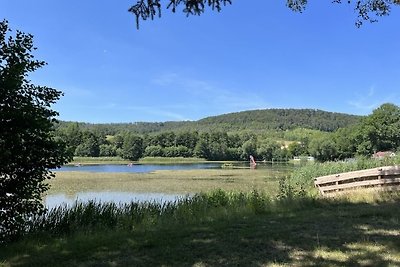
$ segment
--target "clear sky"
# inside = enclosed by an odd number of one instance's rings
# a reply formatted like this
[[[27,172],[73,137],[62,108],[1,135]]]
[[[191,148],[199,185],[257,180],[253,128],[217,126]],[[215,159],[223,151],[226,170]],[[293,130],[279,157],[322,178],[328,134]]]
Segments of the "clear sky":
[[[309,108],[354,114],[369,114],[382,103],[390,102],[400,106],[400,33],[400,8],[394,8],[391,15],[380,19],[378,23],[366,23],[359,29],[354,26],[356,15],[348,4],[332,4],[330,0],[311,1],[303,14],[292,13],[285,5],[286,1],[246,0],[233,0],[233,5],[225,7],[221,13],[207,12],[202,16],[188,18],[180,12],[173,14],[164,10],[162,18],[142,22],[140,30],[136,30],[135,17],[126,10],[137,0],[98,0],[94,1],[74,0],[65,1],[45,0],[0,0],[0,19],[7,19],[11,28],[34,34],[37,58],[48,62],[47,66],[30,76],[34,83],[53,87],[63,91],[66,95],[53,107],[61,113],[59,119],[90,122],[117,122],[195,120],[208,116],[251,109],[280,108]]]

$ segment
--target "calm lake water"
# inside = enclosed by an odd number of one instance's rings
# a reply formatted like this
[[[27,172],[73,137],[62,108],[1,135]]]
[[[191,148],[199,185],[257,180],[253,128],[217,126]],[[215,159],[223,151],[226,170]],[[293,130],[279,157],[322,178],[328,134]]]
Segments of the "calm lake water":
[[[119,173],[123,172],[128,173],[144,173],[151,172],[159,170],[182,170],[205,169],[214,169],[221,168],[221,164],[217,163],[201,163],[197,164],[166,164],[162,165],[152,164],[148,164],[118,165],[92,165],[70,166],[63,166],[55,171],[72,171],[95,172],[108,172]]]
[[[101,172],[105,173],[109,172],[114,173],[144,173],[156,171],[161,170],[183,170],[206,169],[220,169],[223,164],[219,163],[196,163],[192,164],[161,164],[163,165],[155,164],[144,164],[122,165],[113,165],[109,164],[99,165],[92,165],[70,166],[63,166],[55,171],[59,172],[70,171],[95,172]],[[262,163],[258,163],[256,169],[280,170],[284,171],[294,169],[293,164],[279,163],[281,164]],[[238,168],[250,168],[248,162],[237,162],[233,163],[233,167]]]

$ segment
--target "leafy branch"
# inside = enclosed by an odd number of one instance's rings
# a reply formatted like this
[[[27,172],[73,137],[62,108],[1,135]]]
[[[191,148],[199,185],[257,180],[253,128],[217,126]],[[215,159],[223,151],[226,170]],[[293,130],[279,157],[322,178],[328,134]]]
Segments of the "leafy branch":
[[[357,15],[357,18],[355,23],[356,27],[361,27],[364,21],[372,22],[376,22],[378,17],[386,16],[390,14],[392,4],[393,5],[400,5],[400,0],[358,0],[354,1],[350,0],[346,0],[347,4],[354,5],[354,9]],[[201,15],[205,10],[208,7],[219,12],[221,11],[223,6],[230,5],[232,4],[232,0],[166,0],[168,5],[165,7],[175,13],[178,7],[182,6],[182,10],[187,16],[192,15]],[[137,0],[136,4],[130,7],[128,11],[135,15],[137,28],[139,29],[139,24],[140,20],[146,20],[149,18],[153,20],[156,16],[161,17],[162,7],[161,0]],[[295,12],[303,12],[305,9],[308,2],[307,0],[286,0],[286,4],[288,8]],[[343,0],[332,0],[332,2],[341,4]]]

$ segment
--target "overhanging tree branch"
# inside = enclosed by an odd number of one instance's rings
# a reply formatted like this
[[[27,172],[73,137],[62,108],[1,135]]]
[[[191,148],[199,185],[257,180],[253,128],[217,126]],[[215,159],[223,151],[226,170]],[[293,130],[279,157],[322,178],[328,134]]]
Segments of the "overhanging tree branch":
[[[386,16],[390,14],[391,8],[394,5],[400,5],[400,0],[358,0],[354,1],[350,0],[346,0],[347,4],[355,6],[353,7],[357,15],[355,26],[360,27],[365,21],[372,22],[376,22],[378,17]],[[186,16],[193,15],[201,15],[205,10],[208,7],[219,12],[221,11],[223,6],[230,5],[232,4],[232,0],[165,0],[166,4],[166,9],[171,9],[171,11],[175,13],[178,8],[181,7]],[[140,20],[146,20],[149,18],[153,20],[156,16],[161,17],[162,10],[163,6],[160,0],[137,0],[136,4],[131,7],[127,10],[135,15],[137,28],[139,28]],[[286,0],[286,4],[288,8],[295,12],[303,12],[305,9],[308,2],[307,0]],[[332,2],[341,4],[343,0],[332,0]]]

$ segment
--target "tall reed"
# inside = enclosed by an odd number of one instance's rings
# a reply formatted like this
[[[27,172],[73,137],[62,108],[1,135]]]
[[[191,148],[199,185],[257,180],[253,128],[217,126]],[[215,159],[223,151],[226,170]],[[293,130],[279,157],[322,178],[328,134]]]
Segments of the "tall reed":
[[[156,227],[171,224],[185,224],[198,223],[204,221],[210,221],[224,218],[269,212],[273,209],[273,199],[264,193],[255,190],[247,193],[239,192],[228,192],[221,190],[216,190],[208,193],[201,193],[190,196],[181,197],[171,202],[132,202],[127,204],[103,203],[92,201],[84,203],[77,202],[71,206],[60,206],[47,211],[45,214],[33,218],[32,225],[29,230],[30,233],[37,233],[44,232],[56,235],[60,235],[69,234],[75,232],[88,232],[106,229],[132,230],[140,228]]]

